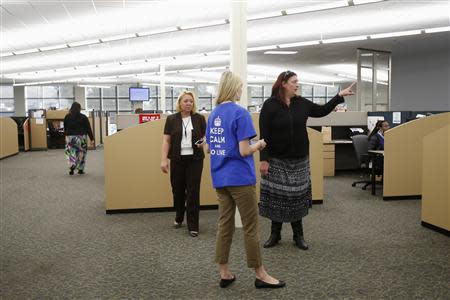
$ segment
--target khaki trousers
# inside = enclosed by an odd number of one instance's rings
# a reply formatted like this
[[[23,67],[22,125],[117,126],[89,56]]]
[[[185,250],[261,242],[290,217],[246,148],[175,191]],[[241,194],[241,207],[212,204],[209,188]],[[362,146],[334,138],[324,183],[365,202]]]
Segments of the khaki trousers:
[[[235,225],[235,217],[236,206],[238,207],[241,217],[244,233],[244,237],[247,259],[247,266],[250,268],[256,268],[261,266],[262,262],[260,248],[259,223],[258,207],[257,203],[255,186],[235,186],[216,189],[219,205],[219,215],[217,236],[216,245],[216,252],[215,261],[220,264],[224,264],[228,263],[229,256]]]

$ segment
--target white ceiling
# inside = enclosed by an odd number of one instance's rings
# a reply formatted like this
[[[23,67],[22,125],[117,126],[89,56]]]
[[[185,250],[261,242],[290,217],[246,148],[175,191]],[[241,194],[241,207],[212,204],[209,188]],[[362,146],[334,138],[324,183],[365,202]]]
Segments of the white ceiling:
[[[0,69],[3,82],[36,82],[66,80],[73,82],[133,82],[140,81],[155,82],[159,79],[156,75],[160,65],[165,63],[170,82],[217,81],[221,70],[187,72],[194,69],[228,66],[229,34],[229,1],[222,0],[208,1],[99,1],[11,1],[1,1]],[[314,0],[304,1],[284,0],[274,1],[248,0],[248,48],[309,41],[317,41],[335,38],[441,27],[449,27],[449,2],[445,0],[415,1],[388,1],[350,6],[341,0]],[[248,52],[249,82],[269,81],[280,72],[288,68],[302,73],[305,81],[324,83],[345,81],[349,79],[336,75],[343,72],[356,74],[356,48],[363,47],[380,50],[391,50],[394,41],[406,40],[418,43],[424,39],[440,43],[442,34],[425,34],[411,36],[286,48],[300,52],[293,56],[264,55],[262,51]],[[343,3],[344,7],[294,14],[290,13],[295,10],[321,8],[325,5]],[[115,37],[130,33],[133,37],[107,42],[97,41]],[[9,51],[17,53],[40,48],[40,52],[8,56]],[[72,43],[94,40],[95,44],[67,47]],[[56,50],[45,50],[45,47],[59,46],[65,48]],[[142,33],[166,31],[148,36]],[[201,27],[205,25],[222,23],[214,26]],[[265,16],[275,16],[270,18],[258,19]]]

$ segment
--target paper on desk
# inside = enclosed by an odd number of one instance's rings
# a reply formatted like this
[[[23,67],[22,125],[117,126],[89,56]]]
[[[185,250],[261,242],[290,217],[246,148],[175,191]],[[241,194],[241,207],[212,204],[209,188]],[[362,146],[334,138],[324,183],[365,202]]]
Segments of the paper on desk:
[[[44,119],[42,118],[37,118],[36,121],[36,125],[43,125],[44,123]]]
[[[400,124],[401,122],[401,112],[393,112],[393,124]]]
[[[368,116],[368,122],[367,126],[370,133],[373,129],[374,129],[378,120],[384,120],[384,117],[382,116]]]
[[[360,133],[364,133],[364,130],[361,128],[351,128],[349,129],[353,132],[351,133],[357,133],[355,132]]]

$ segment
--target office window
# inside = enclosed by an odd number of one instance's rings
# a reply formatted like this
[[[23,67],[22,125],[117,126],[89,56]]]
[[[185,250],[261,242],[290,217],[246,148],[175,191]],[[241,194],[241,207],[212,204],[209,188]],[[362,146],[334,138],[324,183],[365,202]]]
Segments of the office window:
[[[26,99],[26,108],[27,110],[36,109],[42,109],[43,107],[43,103],[42,99]]]
[[[74,101],[74,99],[60,99],[60,109],[70,109],[71,106]]]
[[[92,87],[87,87],[86,90],[86,98],[100,98],[100,88]]]
[[[46,99],[47,98],[58,98],[58,86],[42,86],[42,98]]]
[[[313,99],[313,87],[312,85],[302,84],[300,86],[300,94],[301,96],[311,100]]]
[[[102,104],[103,111],[116,111],[116,99],[114,98],[110,99],[112,98],[106,99],[104,97],[103,102],[103,106]]]
[[[320,104],[322,105],[326,103],[327,99],[326,91],[326,87],[325,86],[321,86],[315,85],[313,87],[313,99],[312,99],[314,103]]]
[[[97,98],[86,99],[86,110],[92,110],[92,109],[96,110],[100,110],[100,100],[101,99]]]
[[[49,99],[45,98],[44,100],[43,98],[43,108],[45,109],[49,109],[54,108],[59,109],[59,99]]]
[[[52,108],[61,109],[70,108],[70,107],[74,100],[74,87],[70,85],[53,85],[49,86],[29,86],[25,87],[26,107],[27,110],[34,109],[48,109]]]
[[[62,98],[74,98],[74,86],[68,85],[63,85],[58,88],[60,88],[60,92],[59,97]]]
[[[10,113],[14,112],[15,107],[14,104],[14,95],[13,86],[7,86],[1,85],[0,88],[0,113]]]

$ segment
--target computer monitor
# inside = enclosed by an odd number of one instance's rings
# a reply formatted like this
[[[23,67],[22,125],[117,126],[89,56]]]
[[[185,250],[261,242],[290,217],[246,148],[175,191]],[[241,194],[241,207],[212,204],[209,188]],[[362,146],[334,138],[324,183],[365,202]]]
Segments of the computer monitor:
[[[130,87],[129,90],[129,100],[132,101],[149,101],[150,96],[150,92],[149,88],[144,88]]]

